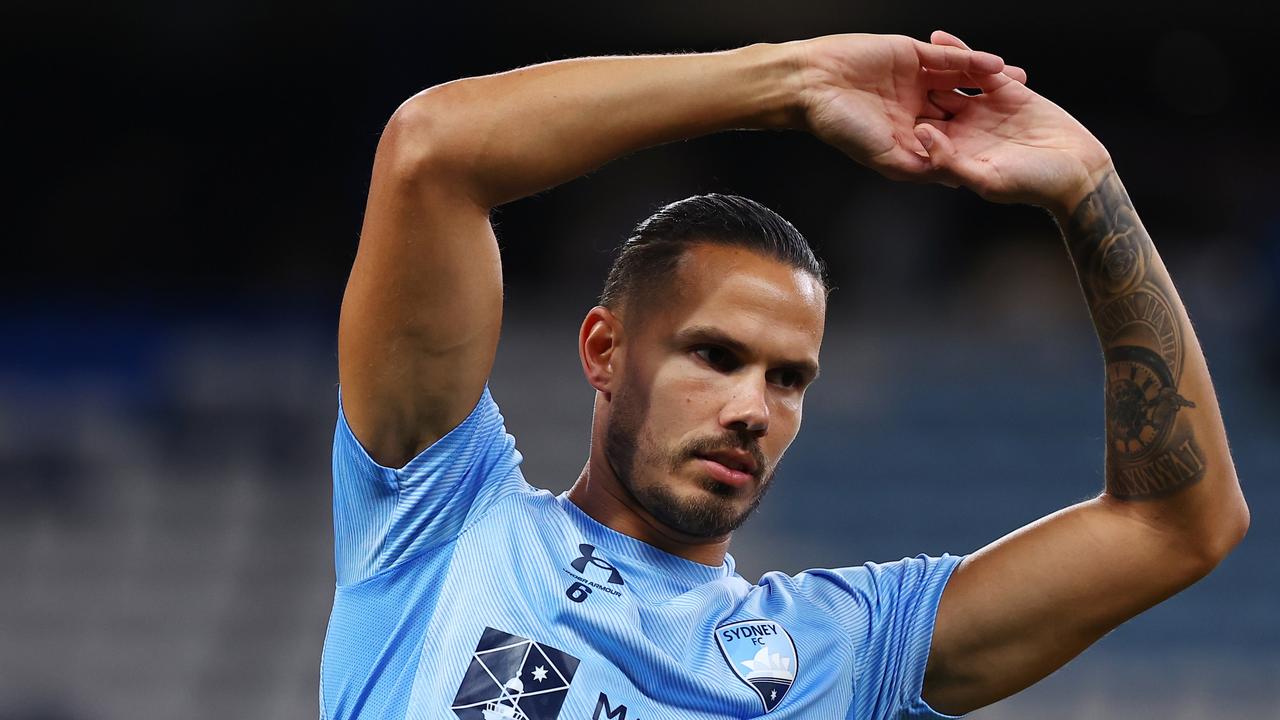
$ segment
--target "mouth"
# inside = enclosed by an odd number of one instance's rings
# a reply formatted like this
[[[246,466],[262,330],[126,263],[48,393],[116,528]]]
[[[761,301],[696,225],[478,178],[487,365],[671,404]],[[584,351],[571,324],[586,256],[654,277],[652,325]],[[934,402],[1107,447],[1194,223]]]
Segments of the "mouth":
[[[758,468],[756,461],[751,454],[740,450],[722,450],[695,456],[709,474],[718,481],[734,487],[745,487],[753,481]]]

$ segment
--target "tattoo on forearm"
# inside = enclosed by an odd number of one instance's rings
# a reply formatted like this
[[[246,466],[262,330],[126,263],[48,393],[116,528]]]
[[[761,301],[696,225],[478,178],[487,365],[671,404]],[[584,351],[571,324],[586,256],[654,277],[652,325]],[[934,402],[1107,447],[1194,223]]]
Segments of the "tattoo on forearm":
[[[1106,481],[1109,494],[1126,500],[1167,496],[1198,482],[1205,474],[1205,458],[1192,433],[1190,420],[1182,410],[1196,408],[1195,403],[1178,393],[1185,351],[1182,327],[1176,315],[1167,278],[1153,271],[1155,251],[1120,181],[1113,172],[1075,210],[1065,234],[1104,350],[1106,365]]]

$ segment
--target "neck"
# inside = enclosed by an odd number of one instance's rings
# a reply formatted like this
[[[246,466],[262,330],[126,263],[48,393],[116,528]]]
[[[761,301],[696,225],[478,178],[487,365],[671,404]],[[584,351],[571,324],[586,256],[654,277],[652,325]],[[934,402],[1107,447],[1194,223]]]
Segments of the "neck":
[[[594,450],[600,445],[593,444],[592,456],[568,494],[570,500],[584,512],[598,522],[618,532],[658,548],[666,552],[704,565],[715,566],[722,564],[730,543],[730,535],[716,538],[697,538],[674,530],[661,523],[639,505],[618,479],[606,460]]]

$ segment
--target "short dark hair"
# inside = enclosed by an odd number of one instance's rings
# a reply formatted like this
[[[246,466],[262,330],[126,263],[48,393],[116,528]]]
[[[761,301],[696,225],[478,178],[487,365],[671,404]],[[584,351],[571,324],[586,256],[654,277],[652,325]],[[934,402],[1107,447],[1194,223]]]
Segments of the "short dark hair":
[[[821,282],[825,292],[830,290],[825,267],[802,234],[787,220],[758,202],[736,195],[711,193],[689,197],[666,205],[635,226],[630,237],[620,246],[599,299],[599,304],[616,312],[625,307],[628,299],[642,294],[651,296],[672,278],[683,252],[697,243],[709,243],[737,246],[749,249],[811,274]]]

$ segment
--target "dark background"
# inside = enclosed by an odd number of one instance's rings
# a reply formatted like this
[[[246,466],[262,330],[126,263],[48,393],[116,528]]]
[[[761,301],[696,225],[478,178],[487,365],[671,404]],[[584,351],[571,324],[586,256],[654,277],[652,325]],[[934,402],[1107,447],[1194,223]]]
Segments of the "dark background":
[[[941,27],[1030,71],[1029,85],[1071,111],[1106,144],[1191,313],[1213,373],[1239,473],[1254,514],[1250,537],[1212,577],[1116,631],[1051,679],[974,717],[1274,717],[1280,702],[1280,571],[1276,570],[1280,410],[1280,214],[1274,98],[1274,8],[1242,3],[1162,7],[1096,3],[764,3],[550,4],[266,3],[9,4],[0,11],[0,66],[6,68],[0,124],[7,163],[0,298],[0,718],[315,717],[318,663],[333,583],[328,457],[336,388],[335,331],[340,292],[354,254],[373,151],[384,120],[412,92],[449,79],[584,54],[702,51],[837,32],[897,32],[922,38]],[[663,203],[699,192],[730,191],[756,198],[790,218],[827,257],[835,282],[820,384],[809,394],[806,422],[761,513],[735,540],[742,575],[965,551],[1101,489],[1101,360],[1065,251],[1043,210],[985,204],[967,191],[889,183],[802,134],[731,133],[646,151],[495,214],[506,267],[508,320],[492,383],[535,485],[564,490],[585,460],[591,394],[575,363],[576,326],[597,293],[612,250],[633,224]]]

